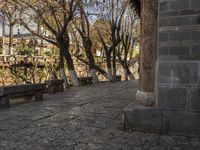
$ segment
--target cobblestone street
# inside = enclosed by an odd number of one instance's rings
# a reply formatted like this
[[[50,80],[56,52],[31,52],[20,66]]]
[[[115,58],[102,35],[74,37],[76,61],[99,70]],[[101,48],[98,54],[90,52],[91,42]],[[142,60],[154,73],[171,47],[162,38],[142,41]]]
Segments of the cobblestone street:
[[[12,106],[8,109],[0,109],[0,149],[5,150],[84,150],[132,150],[200,150],[200,139],[196,138],[177,136],[172,136],[152,134],[148,134],[137,132],[131,133],[123,130],[122,119],[121,120],[122,109],[134,100],[134,96],[136,91],[136,81],[131,82],[101,83],[83,87],[76,87],[71,89],[66,92],[49,95],[44,95],[44,101],[40,102],[33,102]]]

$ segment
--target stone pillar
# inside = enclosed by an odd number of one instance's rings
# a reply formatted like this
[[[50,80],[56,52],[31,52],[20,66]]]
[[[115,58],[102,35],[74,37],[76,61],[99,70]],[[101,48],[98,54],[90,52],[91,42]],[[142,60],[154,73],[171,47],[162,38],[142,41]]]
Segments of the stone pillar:
[[[156,91],[156,103],[155,107],[147,107],[132,103],[124,109],[124,124],[126,129],[131,129],[143,131],[150,131],[160,133],[168,134],[191,135],[200,136],[200,0],[159,0],[159,26],[158,30],[159,32],[158,53],[156,75],[156,81],[155,85]]]
[[[157,37],[158,31],[157,33],[158,23],[158,0],[148,1],[150,0],[141,0],[141,16],[140,14],[141,20],[141,39],[140,48],[140,61],[139,82],[139,89],[136,94],[137,101],[142,104],[148,106],[152,106],[155,100],[154,96],[155,68],[157,53]]]

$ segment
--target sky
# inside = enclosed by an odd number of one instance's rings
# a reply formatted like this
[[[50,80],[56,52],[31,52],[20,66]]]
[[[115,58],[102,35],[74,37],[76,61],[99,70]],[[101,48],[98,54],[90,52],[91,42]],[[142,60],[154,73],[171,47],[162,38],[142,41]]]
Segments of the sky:
[[[87,12],[93,14],[100,14],[100,12],[102,12],[102,9],[106,7],[107,4],[108,6],[108,1],[106,1],[102,3],[98,3],[98,9],[96,3],[92,4],[91,6],[89,5],[87,9]],[[14,34],[17,34],[19,29],[20,29],[20,33],[23,34],[25,32],[23,28],[21,27],[15,27],[14,32]],[[90,22],[93,23],[97,20],[97,16],[95,15],[91,15],[89,18]],[[2,37],[2,20],[0,20],[0,37]],[[5,29],[6,32],[8,29]],[[102,14],[106,15],[104,13]],[[104,11],[103,9],[103,13]]]

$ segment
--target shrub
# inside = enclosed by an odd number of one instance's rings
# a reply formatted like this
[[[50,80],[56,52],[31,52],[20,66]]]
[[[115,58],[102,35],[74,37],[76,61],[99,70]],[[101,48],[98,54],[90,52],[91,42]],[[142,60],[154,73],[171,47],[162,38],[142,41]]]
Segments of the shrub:
[[[0,45],[0,54],[3,54],[3,49]]]
[[[34,55],[38,52],[33,48],[31,48],[25,47],[21,45],[20,45],[16,47],[17,54],[20,55],[26,55],[29,56]]]

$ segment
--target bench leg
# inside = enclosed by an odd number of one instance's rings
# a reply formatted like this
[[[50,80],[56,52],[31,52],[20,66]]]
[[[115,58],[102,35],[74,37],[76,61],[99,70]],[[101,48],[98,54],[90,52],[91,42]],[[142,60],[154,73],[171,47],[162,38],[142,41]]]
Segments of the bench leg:
[[[89,80],[89,83],[90,85],[94,83],[93,82],[92,80]]]
[[[49,88],[48,86],[48,93],[50,94],[55,93],[55,87],[54,86],[50,86]]]
[[[64,92],[64,89],[63,85],[58,85],[56,91],[59,92]]]
[[[43,92],[41,91],[37,91],[39,92],[35,92],[35,101],[42,101],[43,99]]]
[[[1,103],[0,104],[4,107],[10,107],[10,104],[9,97],[3,97],[0,99]]]

